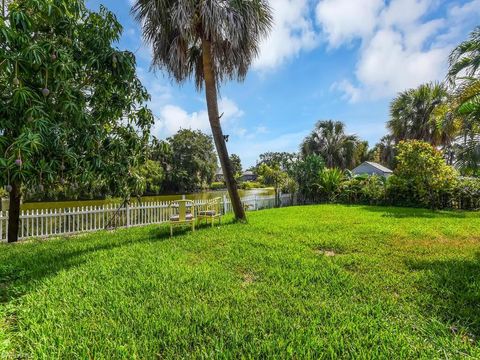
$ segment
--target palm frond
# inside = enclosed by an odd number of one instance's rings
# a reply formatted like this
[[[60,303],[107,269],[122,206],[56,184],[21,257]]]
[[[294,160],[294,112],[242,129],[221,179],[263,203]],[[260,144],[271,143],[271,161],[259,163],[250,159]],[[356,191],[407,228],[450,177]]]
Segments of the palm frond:
[[[186,0],[137,0],[132,8],[132,12],[142,27],[144,39],[151,45],[153,54],[152,69],[165,69],[177,82],[182,82],[190,78],[194,79],[196,86],[200,89],[203,83],[203,71],[201,42],[204,38],[212,43],[213,67],[217,82],[232,79],[243,80],[252,62],[258,54],[261,40],[266,36],[272,25],[273,20],[270,6],[266,0],[206,0],[202,1]]]

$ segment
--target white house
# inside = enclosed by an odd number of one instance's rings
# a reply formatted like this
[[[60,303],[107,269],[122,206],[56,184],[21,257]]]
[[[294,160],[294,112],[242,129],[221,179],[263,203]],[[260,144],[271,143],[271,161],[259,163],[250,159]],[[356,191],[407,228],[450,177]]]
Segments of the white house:
[[[374,175],[382,176],[386,178],[393,174],[393,171],[387,168],[380,164],[373,162],[366,161],[352,170],[353,175]]]
[[[216,182],[223,182],[224,180],[223,171],[221,167],[219,168],[218,168],[215,174],[215,178],[214,176]]]

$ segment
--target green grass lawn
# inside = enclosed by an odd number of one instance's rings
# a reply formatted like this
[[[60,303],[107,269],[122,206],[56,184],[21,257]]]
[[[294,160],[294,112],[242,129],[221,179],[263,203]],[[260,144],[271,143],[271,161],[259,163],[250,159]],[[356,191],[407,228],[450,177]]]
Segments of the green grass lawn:
[[[480,214],[457,212],[433,212],[415,209],[328,205],[287,208],[250,213],[248,225],[230,223],[218,228],[205,227],[194,233],[182,232],[170,239],[166,227],[154,226],[85,235],[71,238],[0,246],[0,357],[105,359],[206,358],[264,358],[276,355],[280,358],[386,358],[391,359],[480,358]]]

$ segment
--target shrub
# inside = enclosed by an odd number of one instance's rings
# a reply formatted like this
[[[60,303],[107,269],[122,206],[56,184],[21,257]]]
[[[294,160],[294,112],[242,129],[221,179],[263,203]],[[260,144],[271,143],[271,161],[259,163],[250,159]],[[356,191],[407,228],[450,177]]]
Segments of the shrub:
[[[397,166],[394,175],[389,178],[387,186],[387,195],[392,203],[399,205],[417,205],[435,208],[442,207],[444,200],[455,186],[456,172],[453,168],[447,165],[441,153],[431,145],[425,142],[414,140],[412,141],[401,141],[398,146]]]
[[[475,178],[459,177],[456,182],[453,190],[451,194],[451,206],[461,209],[468,210],[480,210],[480,178]]]
[[[346,203],[353,203],[375,205],[380,205],[385,203],[386,199],[386,191],[385,178],[375,175],[371,176],[365,175],[359,176],[346,180],[342,183],[339,198],[340,201]]]
[[[247,181],[246,182],[242,182],[239,187],[244,190],[247,190],[259,188],[263,188],[265,186],[259,182]]]
[[[212,182],[210,185],[210,189],[213,190],[222,190],[226,188],[226,186],[224,182]]]
[[[323,199],[332,202],[336,200],[340,192],[341,188],[342,181],[344,180],[344,174],[342,170],[335,168],[330,169],[324,169],[319,175],[317,184],[320,196]]]
[[[317,200],[318,192],[318,180],[319,174],[323,171],[324,167],[324,161],[320,156],[316,155],[310,155],[295,163],[291,172],[293,177],[298,184],[298,190],[299,194],[303,199],[307,199],[311,201]]]

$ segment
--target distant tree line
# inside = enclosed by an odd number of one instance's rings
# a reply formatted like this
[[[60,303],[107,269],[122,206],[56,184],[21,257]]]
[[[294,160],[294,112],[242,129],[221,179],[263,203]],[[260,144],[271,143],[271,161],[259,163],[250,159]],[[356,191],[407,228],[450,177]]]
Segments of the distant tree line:
[[[318,121],[312,131],[302,142],[298,153],[266,153],[261,155],[255,169],[261,182],[275,187],[276,193],[296,191],[301,201],[310,202],[333,202],[419,206],[443,208],[480,209],[480,27],[477,27],[466,41],[453,50],[449,58],[450,66],[445,82],[425,84],[399,93],[390,104],[390,117],[387,123],[388,133],[371,149],[368,142],[346,132],[345,124],[340,121],[326,120]],[[394,175],[387,179],[376,176],[355,176],[349,171],[365,161],[374,161],[394,170]]]

